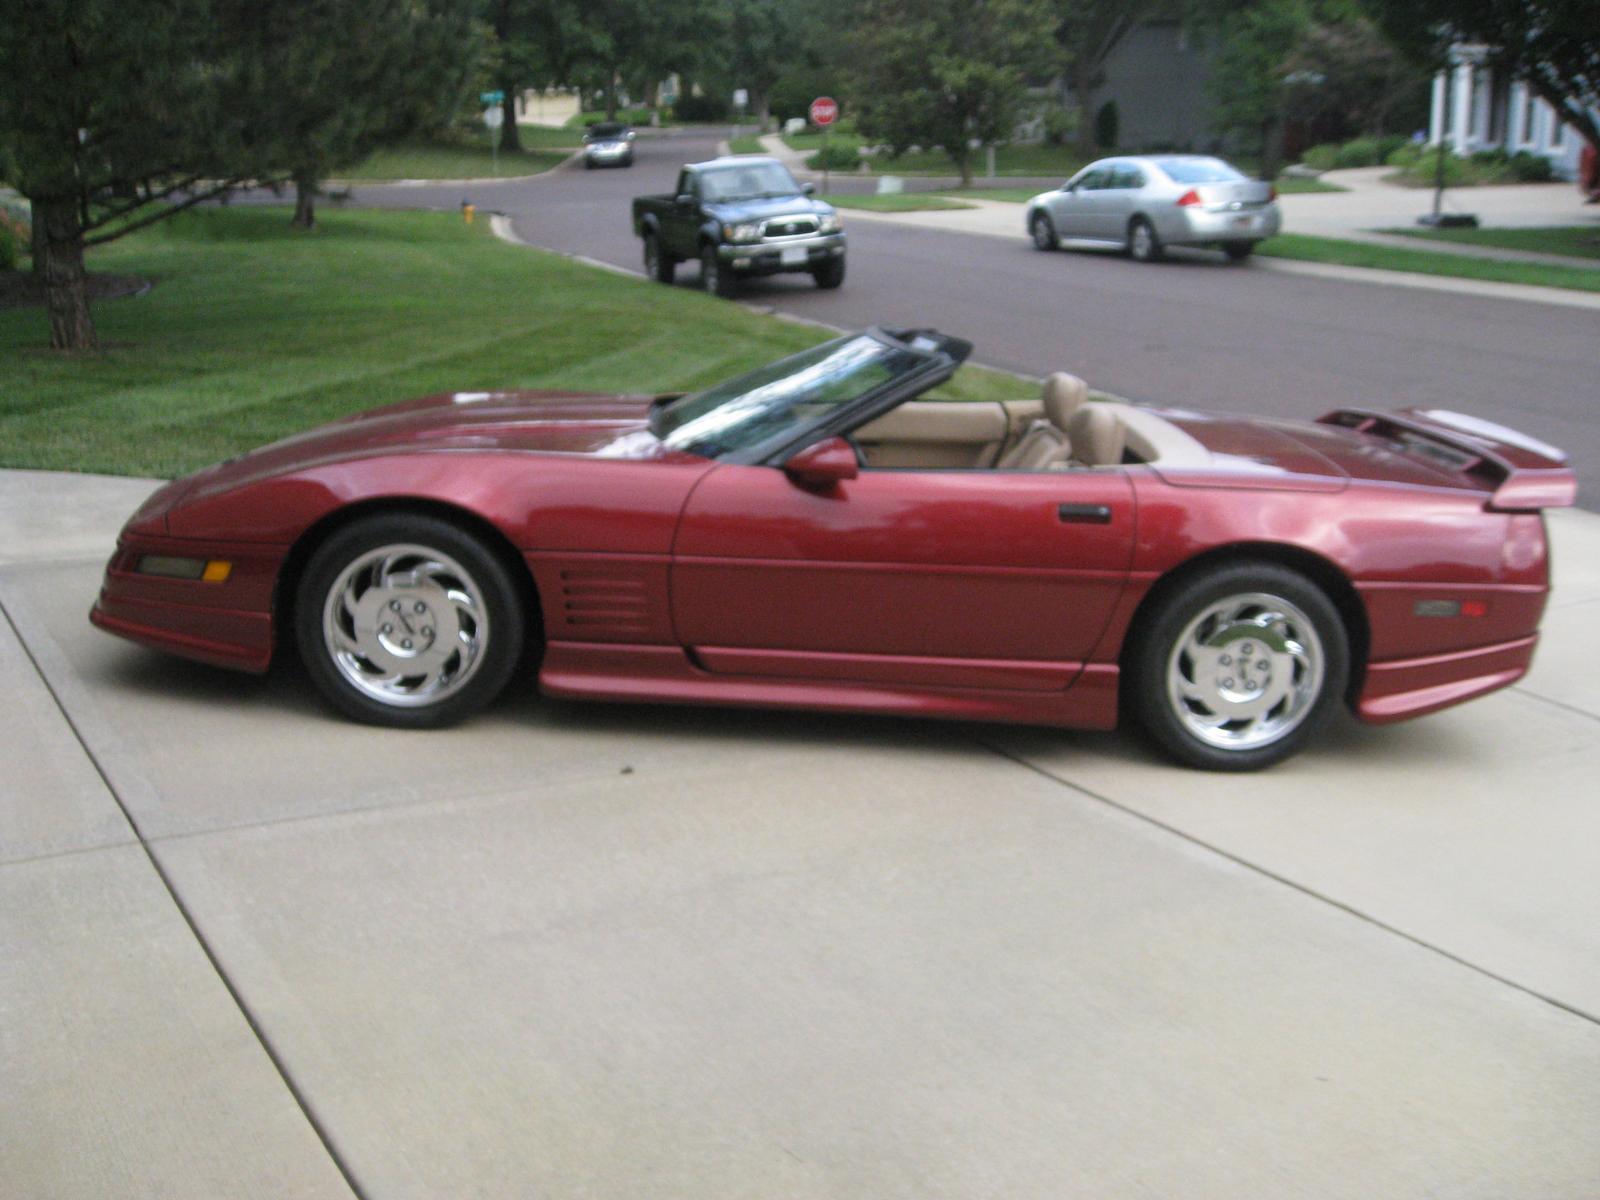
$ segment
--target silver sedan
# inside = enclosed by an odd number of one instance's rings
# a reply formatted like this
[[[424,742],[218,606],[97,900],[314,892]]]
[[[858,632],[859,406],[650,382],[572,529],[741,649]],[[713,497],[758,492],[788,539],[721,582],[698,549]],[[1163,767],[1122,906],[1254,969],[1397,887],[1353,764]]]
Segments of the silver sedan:
[[[1056,190],[1035,197],[1027,203],[1027,229],[1039,250],[1055,250],[1063,238],[1119,246],[1140,262],[1158,260],[1167,246],[1216,246],[1234,260],[1246,259],[1259,241],[1278,233],[1282,220],[1272,184],[1250,178],[1220,159],[1196,154],[1108,158],[1091,163]]]

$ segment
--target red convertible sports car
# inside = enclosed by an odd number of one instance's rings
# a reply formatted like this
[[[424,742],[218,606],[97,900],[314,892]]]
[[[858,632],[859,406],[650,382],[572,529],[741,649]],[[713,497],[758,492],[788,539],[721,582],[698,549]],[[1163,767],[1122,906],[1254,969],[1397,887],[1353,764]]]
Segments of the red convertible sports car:
[[[291,643],[328,699],[351,717],[405,727],[454,722],[490,701],[525,663],[548,695],[596,699],[794,707],[1109,728],[1126,712],[1179,761],[1223,770],[1261,767],[1295,752],[1339,702],[1370,723],[1418,716],[1513,683],[1528,670],[1550,581],[1542,508],[1573,503],[1576,483],[1560,452],[1504,428],[1450,412],[1340,410],[1311,423],[1236,417],[1095,400],[1074,376],[1051,375],[1040,397],[993,403],[918,400],[958,369],[971,345],[930,330],[874,330],[839,338],[693,395],[615,397],[543,392],[450,393],[374,410],[269,446],[161,487],[125,525],[91,618],[102,629],[205,662],[259,672]]]

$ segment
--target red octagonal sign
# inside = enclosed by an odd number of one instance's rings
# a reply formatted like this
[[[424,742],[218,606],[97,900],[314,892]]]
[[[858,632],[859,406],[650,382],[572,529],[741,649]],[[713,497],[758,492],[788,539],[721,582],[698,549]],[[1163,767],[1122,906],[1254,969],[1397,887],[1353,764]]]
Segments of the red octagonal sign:
[[[813,100],[809,108],[809,114],[811,122],[818,127],[824,127],[832,124],[837,120],[839,106],[835,100],[829,97],[820,97]]]

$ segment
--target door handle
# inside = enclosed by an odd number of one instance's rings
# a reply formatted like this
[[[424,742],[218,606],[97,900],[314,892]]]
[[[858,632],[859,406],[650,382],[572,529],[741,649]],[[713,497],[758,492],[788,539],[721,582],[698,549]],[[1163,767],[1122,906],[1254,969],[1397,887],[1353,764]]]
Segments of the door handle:
[[[1110,524],[1114,515],[1109,505],[1063,503],[1058,506],[1058,519],[1064,523]]]

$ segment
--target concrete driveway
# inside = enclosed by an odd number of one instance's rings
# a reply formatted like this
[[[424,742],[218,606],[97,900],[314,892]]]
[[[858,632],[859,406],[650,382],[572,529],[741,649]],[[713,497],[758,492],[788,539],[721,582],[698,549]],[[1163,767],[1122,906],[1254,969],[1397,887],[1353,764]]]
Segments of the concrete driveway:
[[[352,726],[325,713],[293,669],[259,680],[188,665],[98,634],[84,620],[116,529],[149,482],[0,472],[0,668],[10,700],[0,804],[0,1194],[21,1197],[1007,1197],[1531,1197],[1578,1200],[1600,1194],[1600,810],[1600,685],[1595,682],[1600,516],[1553,513],[1558,585],[1537,670],[1521,687],[1443,715],[1381,731],[1343,724],[1313,752],[1260,777],[1212,777],[1165,766],[1130,737],[851,718],[554,704],[522,693],[460,730],[414,735]]]

